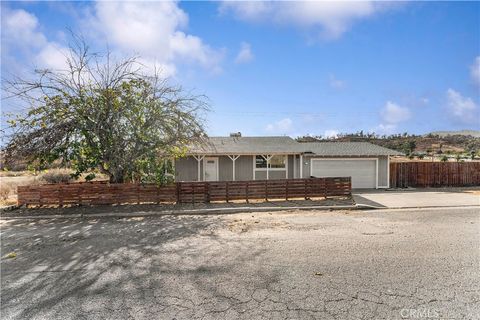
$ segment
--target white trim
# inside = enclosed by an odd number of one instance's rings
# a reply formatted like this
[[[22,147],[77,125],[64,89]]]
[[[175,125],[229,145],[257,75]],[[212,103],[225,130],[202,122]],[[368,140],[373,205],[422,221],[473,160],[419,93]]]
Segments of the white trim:
[[[280,172],[285,171],[286,173],[286,178],[288,178],[288,154],[256,154],[258,155],[253,155],[253,180],[257,179],[256,178],[256,172],[259,171],[268,173],[266,179],[269,180],[269,172]],[[272,157],[279,155],[283,155],[285,158],[285,168],[269,168],[269,162]],[[265,168],[256,168],[256,156],[260,156],[267,160],[267,167]]]
[[[260,155],[263,153],[260,151],[256,153],[241,153],[234,152],[236,153],[231,152],[225,153],[188,153],[184,156],[191,156],[206,155],[218,157],[225,156],[229,154],[234,154],[244,156]],[[277,155],[295,154],[299,155],[301,153],[283,152],[267,152],[269,153],[264,153],[262,154]]]
[[[303,176],[303,156],[304,155],[300,154],[300,177],[302,180]]]
[[[200,163],[204,158],[205,156],[203,155],[201,156],[193,156],[197,161],[197,181],[201,181],[200,178],[200,174],[201,170]]]
[[[285,163],[286,179],[288,179],[288,164],[289,158],[288,160],[289,155],[285,155],[286,160]]]
[[[203,181],[205,181],[205,166],[208,159],[215,159],[216,167],[216,173],[217,179],[211,181],[219,181],[219,157],[204,157],[203,166]]]
[[[390,188],[390,156],[387,156],[387,188]]]
[[[387,156],[387,185],[385,186],[378,186],[378,188],[385,188],[389,189],[390,187],[390,156]]]
[[[271,156],[272,155],[268,155],[269,157],[270,158],[268,160],[264,157],[266,156],[264,155],[255,155],[254,157],[253,155],[254,171],[267,171],[267,169],[269,169],[269,171],[282,171],[286,170],[286,169],[288,165],[288,155],[284,155],[286,158],[287,156],[286,163],[286,167],[284,168],[268,168],[268,164],[268,162],[270,160]],[[267,160],[267,166],[266,168],[256,168],[256,156],[261,156],[265,159]]]
[[[314,161],[322,161],[341,160],[371,160],[369,161],[375,160],[376,171],[375,176],[375,188],[377,189],[379,188],[378,183],[378,157],[364,158],[334,158],[336,157],[330,158],[316,158],[312,157],[311,159],[310,157],[310,175],[312,175],[313,160]]]
[[[270,172],[269,164],[270,159],[271,161],[272,155],[265,155],[267,156],[262,155],[263,158],[267,161],[266,174],[266,179],[269,180],[269,170]]]
[[[293,177],[295,180],[296,176],[296,155],[292,155],[293,157]]]
[[[241,156],[239,155],[227,155],[232,161],[232,180],[235,181],[235,161]]]

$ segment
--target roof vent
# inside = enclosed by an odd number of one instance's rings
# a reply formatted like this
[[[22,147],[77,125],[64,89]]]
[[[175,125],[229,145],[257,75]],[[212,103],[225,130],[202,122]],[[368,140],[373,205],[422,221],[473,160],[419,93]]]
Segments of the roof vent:
[[[233,132],[235,133],[230,133],[230,137],[241,137],[241,132]]]

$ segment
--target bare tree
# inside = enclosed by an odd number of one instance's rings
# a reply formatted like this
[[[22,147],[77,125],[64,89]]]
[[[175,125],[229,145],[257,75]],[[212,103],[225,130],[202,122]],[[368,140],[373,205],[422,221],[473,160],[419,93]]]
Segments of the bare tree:
[[[12,131],[5,149],[7,162],[11,159],[24,159],[41,166],[59,159],[73,168],[76,175],[96,169],[109,176],[111,182],[140,181],[159,181],[163,173],[163,159],[183,155],[188,144],[202,141],[205,136],[204,116],[208,108],[207,98],[186,92],[180,87],[169,85],[156,69],[150,72],[133,57],[114,62],[110,50],[103,54],[92,53],[83,39],[77,37],[65,58],[65,70],[35,70],[33,79],[14,77],[2,80],[8,98],[21,98],[29,105],[25,112],[11,116],[9,121]]]

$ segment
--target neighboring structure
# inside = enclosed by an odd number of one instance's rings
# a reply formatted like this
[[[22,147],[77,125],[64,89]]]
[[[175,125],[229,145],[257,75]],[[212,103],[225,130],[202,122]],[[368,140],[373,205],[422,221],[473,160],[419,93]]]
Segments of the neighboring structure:
[[[228,181],[278,179],[306,178],[311,176],[318,177],[352,177],[352,188],[389,188],[389,156],[402,155],[399,152],[365,142],[322,142],[300,143],[289,137],[284,136],[270,137],[243,137],[237,133],[229,137],[211,137],[205,145],[191,147],[185,157],[175,160],[176,176],[176,181]]]

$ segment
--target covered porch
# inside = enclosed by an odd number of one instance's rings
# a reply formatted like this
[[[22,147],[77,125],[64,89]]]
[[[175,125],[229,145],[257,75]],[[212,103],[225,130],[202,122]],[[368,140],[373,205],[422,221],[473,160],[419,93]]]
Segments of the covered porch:
[[[303,162],[303,154],[299,153],[294,154],[288,153],[268,153],[264,154],[197,154],[188,156],[175,161],[176,176],[176,181],[235,181],[258,180],[288,179],[299,178],[303,177],[303,166],[299,165]]]

